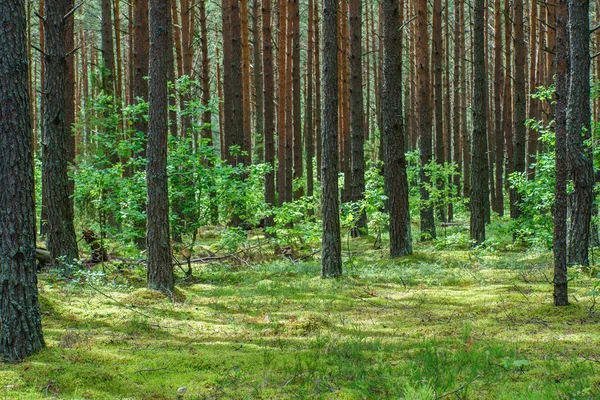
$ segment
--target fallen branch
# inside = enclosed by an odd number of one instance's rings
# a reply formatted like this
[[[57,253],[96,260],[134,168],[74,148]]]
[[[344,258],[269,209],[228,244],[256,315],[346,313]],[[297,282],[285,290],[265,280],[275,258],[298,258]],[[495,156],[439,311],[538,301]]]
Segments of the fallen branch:
[[[477,376],[467,383],[455,390],[436,397],[435,400],[437,400],[448,396],[454,394],[458,393],[462,390],[481,377],[482,376],[478,375]]]

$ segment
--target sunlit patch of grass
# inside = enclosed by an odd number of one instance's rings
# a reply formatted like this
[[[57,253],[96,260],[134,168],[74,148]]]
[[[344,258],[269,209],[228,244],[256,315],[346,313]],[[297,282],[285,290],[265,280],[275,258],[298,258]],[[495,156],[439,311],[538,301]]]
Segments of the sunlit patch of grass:
[[[192,282],[179,281],[175,301],[143,288],[144,269],[107,270],[103,281],[64,282],[49,273],[40,275],[40,298],[47,349],[20,364],[0,366],[0,397],[33,399],[48,396],[71,399],[175,399],[180,386],[189,388],[183,399],[226,398],[317,398],[368,399],[391,398],[424,399],[443,396],[476,399],[591,399],[600,397],[599,311],[591,309],[592,301],[588,295],[594,281],[580,273],[571,284],[571,306],[560,308],[552,306],[550,258],[545,253],[461,248],[442,250],[431,243],[417,244],[413,256],[391,261],[384,250],[374,250],[370,238],[348,239],[344,245],[345,276],[335,280],[321,280],[318,259],[295,262],[281,259],[266,263],[196,265]]]

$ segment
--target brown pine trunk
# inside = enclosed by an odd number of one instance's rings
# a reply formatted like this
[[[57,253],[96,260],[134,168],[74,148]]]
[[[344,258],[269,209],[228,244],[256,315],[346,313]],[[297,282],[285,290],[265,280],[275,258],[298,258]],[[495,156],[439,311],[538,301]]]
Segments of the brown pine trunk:
[[[314,20],[315,66],[315,131],[316,153],[316,160],[317,180],[321,181],[322,140],[321,111],[321,80],[320,47],[320,34],[319,9],[320,1],[314,1]]]
[[[453,180],[456,187],[456,194],[459,198],[461,193],[460,178],[462,168],[461,145],[461,133],[462,129],[461,124],[462,119],[461,114],[461,92],[463,88],[461,81],[462,72],[461,71],[462,42],[461,35],[461,12],[462,4],[461,0],[457,0],[454,12],[454,60],[453,79],[454,83],[453,88],[453,160],[456,164],[458,174],[454,176]]]
[[[168,181],[167,171],[168,107],[169,102],[168,98],[167,81],[169,65],[173,58],[168,55],[172,48],[172,40],[170,36],[171,15],[170,0],[150,0],[149,15],[150,41],[149,58],[150,62],[149,77],[148,132],[148,139],[147,152],[148,160],[146,169],[147,179],[147,244],[148,248],[147,259],[147,270],[148,288],[152,290],[158,290],[172,297],[174,288],[174,281],[170,241]]]
[[[305,122],[305,132],[304,137],[305,141],[306,163],[307,196],[313,196],[314,192],[313,160],[314,154],[314,139],[313,96],[313,77],[314,59],[313,55],[314,49],[314,0],[308,0],[308,23],[307,76],[306,84],[307,88],[305,114],[304,120]]]
[[[530,53],[529,58],[529,113],[528,118],[538,120],[539,114],[538,100],[533,98],[532,94],[536,92],[538,72],[537,69],[537,58],[538,54],[537,49],[538,32],[537,25],[538,16],[536,0],[531,0],[530,9],[529,44]],[[534,179],[535,175],[535,170],[531,167],[536,161],[536,157],[538,137],[538,132],[530,127],[528,130],[527,145],[527,164],[526,168],[528,179]]]
[[[246,166],[251,164],[252,133],[251,122],[251,88],[250,57],[249,38],[248,9],[247,0],[238,0],[240,5],[241,31],[241,41],[242,57],[241,61],[242,71],[242,91],[243,117],[243,138],[244,148],[247,154],[242,157]]]
[[[217,62],[216,68],[217,86],[217,93],[219,100],[218,110],[219,114],[219,129],[220,147],[221,159],[225,160],[228,153],[228,149],[226,148],[224,126],[224,105],[223,82],[221,76],[221,63]],[[217,60],[220,60],[219,50],[217,47],[216,54]]]
[[[299,181],[303,178],[303,144],[302,139],[301,88],[301,84],[300,77],[301,73],[300,54],[301,47],[300,38],[300,23],[299,0],[291,0],[290,5],[292,10],[291,15],[292,53],[292,93],[293,97],[292,101],[293,125],[293,179]],[[293,194],[295,201],[304,195],[301,184]]]
[[[441,0],[434,0],[433,7],[433,38],[432,47],[433,78],[434,115],[435,123],[435,160],[438,165],[443,165],[445,161],[443,107],[443,96],[442,87],[443,83],[442,79],[443,73],[443,54],[442,31],[442,4]],[[439,216],[442,222],[446,222],[446,211],[444,207],[438,207]],[[436,183],[438,190],[443,191],[444,183],[442,179],[438,179]]]
[[[445,66],[444,77],[444,136],[445,162],[450,163],[452,160],[452,128],[451,101],[450,72],[450,43],[449,8],[449,0],[446,0],[444,14],[444,33],[445,55],[444,62]],[[447,219],[450,223],[453,219],[453,207],[452,202],[448,202],[448,210]],[[449,187],[453,184],[451,176],[446,183]]]
[[[275,98],[274,81],[273,58],[272,41],[271,34],[272,28],[271,15],[271,0],[262,0],[262,24],[263,68],[264,90],[264,155],[265,163],[271,166],[270,170],[265,176],[265,201],[270,207],[275,207],[275,182],[274,178],[275,166],[275,142],[274,138],[275,120]],[[265,228],[274,226],[273,214],[269,214],[265,219]]]
[[[421,220],[421,239],[424,240],[430,239],[435,237],[435,229],[433,207],[430,203],[430,194],[426,186],[430,184],[430,177],[426,173],[426,166],[432,161],[432,134],[431,107],[430,103],[431,99],[430,92],[431,88],[430,79],[429,56],[429,39],[427,17],[427,0],[418,0],[417,5],[416,34],[416,47],[420,50],[417,54],[417,68],[418,90],[419,112],[419,139],[420,161],[420,179],[421,183],[420,196],[422,203],[420,212]]]
[[[148,103],[148,81],[146,78],[149,74],[149,39],[148,0],[134,0],[133,4],[134,8],[134,37],[133,41],[134,47],[134,71],[133,94],[134,99],[140,99]],[[145,138],[147,137],[148,125],[145,119],[140,116],[134,119],[133,128],[135,132]],[[138,155],[143,158],[146,158],[146,146],[144,141],[142,153]]]
[[[467,95],[469,92],[469,85],[467,79],[467,72],[466,63],[467,57],[465,21],[465,2],[461,1],[460,20],[460,27],[461,31],[460,40],[461,54],[459,58],[461,65],[461,74],[460,79],[462,87],[461,94],[461,148],[462,152],[463,188],[463,198],[470,198],[470,188],[471,184],[470,169],[470,150],[471,146],[470,133],[467,124]]]
[[[35,251],[36,239],[35,204],[33,194],[35,190],[33,166],[34,161],[28,85],[27,23],[24,2],[1,0],[0,6],[0,58],[2,65],[0,69],[0,101],[2,105],[0,131],[0,146],[2,153],[0,160],[0,210],[0,258],[2,265],[0,273],[0,320],[2,328],[0,332],[0,357],[7,362],[18,362],[45,347],[38,300]],[[52,25],[57,23],[56,16],[50,13],[48,19]],[[54,35],[55,40],[62,41],[62,37]],[[53,53],[53,45],[47,49]],[[50,32],[54,31],[56,27],[50,27]]]
[[[106,95],[111,95],[115,93],[115,59],[113,45],[113,33],[112,29],[113,25],[112,18],[112,0],[102,0],[101,6],[102,10],[102,25],[101,29],[102,39],[102,55],[104,63],[104,67],[106,70],[103,74],[103,89]]]
[[[504,81],[503,117],[504,143],[506,147],[506,168],[505,177],[508,177],[513,171],[513,163],[514,159],[513,148],[513,120],[512,71],[512,54],[511,50],[512,34],[512,17],[510,0],[505,0],[504,3],[505,38],[504,42],[505,46],[506,77]],[[506,186],[508,189],[508,179],[506,179]]]
[[[494,117],[495,159],[495,192],[494,201],[492,205],[493,211],[502,216],[504,212],[503,201],[503,177],[504,155],[504,140],[502,114],[503,113],[502,104],[502,100],[504,89],[504,76],[503,61],[502,38],[502,13],[500,0],[495,0],[494,3],[494,96]]]
[[[289,202],[293,201],[293,131],[294,127],[293,114],[293,75],[292,71],[293,67],[293,28],[292,24],[293,10],[292,2],[288,1],[286,19],[287,19],[286,42],[286,60],[284,72],[286,82],[285,105],[285,195],[285,201]]]
[[[118,101],[122,101],[123,97],[122,92],[122,64],[121,41],[121,29],[120,6],[120,0],[114,0],[114,18],[115,40],[115,58],[116,62],[115,73],[115,96]]]
[[[263,90],[263,71],[261,53],[261,48],[260,13],[260,0],[253,0],[252,28],[253,36],[253,63],[254,93],[255,115],[255,123],[254,128],[255,144],[254,151],[255,157],[258,163],[264,163],[263,114]],[[270,0],[261,0],[264,1],[272,1]]]
[[[338,0],[323,0],[323,30],[324,34],[323,57],[323,106],[322,111],[323,131],[322,144],[323,148],[322,159],[322,225],[323,229],[322,244],[322,277],[336,277],[342,275],[341,245],[338,194],[338,103],[338,26],[337,22]]]
[[[277,173],[277,184],[279,203],[280,206],[286,202],[286,155],[285,147],[286,139],[286,95],[287,91],[286,66],[287,56],[286,58],[287,38],[287,0],[279,0],[279,11],[278,15],[279,23],[278,48],[278,60],[277,64],[278,78],[278,94],[277,99],[278,103],[277,116],[277,134],[278,138],[277,145],[278,166]]]
[[[211,126],[212,122],[212,116],[210,104],[211,99],[210,92],[210,60],[208,50],[208,37],[206,11],[205,1],[199,1],[200,25],[200,42],[202,57],[202,73],[201,78],[202,106],[205,108],[202,116],[202,121],[201,136],[203,140],[208,140],[207,144],[212,144],[212,130]]]
[[[526,64],[524,34],[523,33],[523,0],[514,0],[514,41],[515,45],[514,58],[515,62],[514,101],[514,110],[513,129],[514,133],[513,146],[513,172],[525,173],[525,155],[526,137],[525,133],[526,109],[525,65]],[[515,219],[519,217],[521,213],[518,204],[520,201],[520,196],[515,189],[511,189],[511,217]]]

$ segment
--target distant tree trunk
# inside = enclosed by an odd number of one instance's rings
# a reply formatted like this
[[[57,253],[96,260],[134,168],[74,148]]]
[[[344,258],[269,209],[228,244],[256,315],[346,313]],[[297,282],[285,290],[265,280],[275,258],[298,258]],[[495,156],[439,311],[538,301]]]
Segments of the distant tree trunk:
[[[514,113],[513,128],[514,134],[513,157],[513,172],[525,173],[525,149],[526,129],[525,125],[526,119],[526,102],[525,69],[526,62],[525,51],[525,44],[523,30],[523,0],[514,0],[514,37],[515,49],[514,54],[515,66],[514,95],[515,93],[514,106]],[[519,217],[521,213],[519,208],[520,196],[515,188],[511,188],[511,216],[514,220]]]
[[[446,0],[444,10],[444,34],[445,56],[444,61],[445,65],[444,78],[444,137],[445,159],[446,163],[451,163],[453,160],[453,153],[452,142],[453,136],[452,111],[451,99],[450,58],[450,43],[452,40],[450,33],[449,4],[449,0]],[[453,204],[449,200],[447,207],[447,221],[452,222],[454,215]],[[448,186],[447,192],[448,194],[453,183],[453,177],[449,176],[446,183]]]
[[[112,29],[113,25],[112,18],[112,0],[102,0],[101,6],[102,10],[102,27],[101,31],[102,37],[102,53],[105,71],[103,73],[103,89],[106,95],[112,95],[116,92],[114,91],[115,83],[115,59],[113,47],[113,33]]]
[[[42,196],[42,204],[40,212],[40,236],[46,236],[48,228],[47,203],[47,200],[43,194]],[[42,166],[44,161],[43,143],[45,139],[44,124],[45,108],[44,101],[44,97],[43,93],[40,97],[40,107],[39,116],[40,122],[39,127],[40,131],[39,134],[42,147],[41,158],[42,156]],[[39,42],[40,50],[45,51],[45,32],[44,23],[39,23]],[[40,88],[45,88],[45,63],[43,59],[40,62]],[[39,0],[39,5],[38,12],[40,16],[45,18],[45,0]],[[42,192],[44,189],[44,180],[42,176]],[[35,144],[37,145],[37,140]]]
[[[569,169],[574,186],[571,205],[568,244],[568,261],[570,265],[582,265],[587,266],[589,263],[588,254],[591,213],[593,198],[593,161],[591,149],[585,142],[591,138],[590,115],[590,91],[589,10],[589,2],[585,1],[568,0],[569,12],[570,76],[567,115],[567,138]]]
[[[538,73],[536,60],[538,55],[537,48],[538,28],[537,30],[538,16],[536,0],[531,0],[530,8],[529,12],[530,16],[529,37],[530,62],[529,67],[529,119],[540,119],[538,101],[530,95],[535,93],[537,89],[538,81],[537,77]],[[528,128],[527,149],[527,154],[526,159],[527,163],[526,170],[528,179],[534,179],[535,175],[535,169],[531,167],[536,161],[536,157],[538,137],[538,132],[532,127]]]
[[[150,0],[149,18],[150,36],[150,53],[148,123],[148,140],[147,153],[148,159],[146,173],[148,195],[147,202],[147,244],[148,248],[147,267],[148,288],[152,290],[158,290],[172,297],[174,288],[174,279],[171,254],[169,220],[169,206],[167,164],[168,116],[168,97],[167,82],[169,57],[168,52],[172,50],[169,34],[169,27],[171,23],[170,12],[170,0]]]
[[[360,202],[364,197],[365,186],[364,133],[364,111],[363,88],[362,41],[362,4],[361,0],[351,0],[349,4],[349,15],[350,27],[349,31],[351,36],[350,45],[350,71],[351,75],[350,90],[350,100],[351,170],[351,189],[350,200],[354,202]],[[366,233],[367,229],[366,213],[361,211],[351,232],[353,237],[357,237]]]
[[[207,140],[209,145],[212,144],[212,116],[210,104],[211,99],[210,90],[210,60],[208,50],[208,38],[206,10],[206,1],[199,1],[200,27],[200,42],[202,57],[202,72],[201,79],[202,105],[204,109],[202,116],[202,122],[201,135],[202,139]]]
[[[73,126],[75,122],[75,69],[74,54],[70,54],[66,59],[65,103],[65,117],[67,156],[67,162],[69,166],[75,162],[76,148],[75,136],[73,130]],[[65,45],[66,53],[70,53],[74,51],[75,46],[74,33],[74,15],[72,15],[63,22],[66,24],[65,35]],[[70,215],[66,218],[73,219],[74,213],[73,196],[75,187],[73,179],[69,179],[69,202],[68,211]],[[70,0],[66,2],[69,12],[74,6],[74,1]]]
[[[277,175],[277,188],[280,207],[286,200],[286,154],[285,150],[286,134],[286,104],[287,80],[286,62],[287,36],[286,32],[287,24],[287,0],[279,0],[279,15],[278,58],[277,64],[278,72],[278,94],[277,99],[278,103],[277,116],[277,134],[278,138],[277,145],[277,156],[278,160]]]
[[[17,362],[42,349],[45,345],[43,337],[38,299],[35,252],[36,242],[36,222],[34,194],[33,148],[31,120],[28,86],[27,24],[24,1],[0,0],[0,93],[0,146],[2,153],[0,160],[0,211],[0,260],[0,357],[7,362]],[[49,23],[55,23],[55,14],[50,13]],[[47,50],[53,53],[55,45],[51,45]],[[50,31],[55,30],[59,31],[53,26]]]
[[[443,165],[445,161],[443,107],[443,83],[442,79],[443,73],[443,54],[442,31],[442,4],[441,0],[434,0],[433,5],[433,32],[432,51],[433,73],[433,89],[435,124],[435,160],[438,165]],[[439,217],[442,222],[446,222],[446,211],[444,207],[438,206]],[[443,191],[445,183],[441,177],[436,182],[437,189]]]
[[[402,56],[401,47],[402,39],[400,27],[399,8],[399,2],[395,0],[382,0],[382,18],[380,22],[383,28],[383,74],[384,82],[382,95],[383,141],[385,170],[384,171],[385,191],[388,198],[390,221],[390,256],[394,258],[412,254],[412,246],[411,229],[408,196],[408,186],[404,145],[405,140],[402,113]]]
[[[555,79],[556,91],[556,104],[555,127],[556,136],[555,149],[555,164],[556,170],[554,216],[554,239],[553,243],[554,259],[554,306],[564,306],[568,304],[567,253],[567,189],[568,167],[567,130],[567,114],[569,83],[569,47],[568,14],[567,0],[557,0],[555,9],[556,23],[555,49],[556,71]]]
[[[148,0],[133,0],[134,10],[134,57],[133,61],[134,67],[133,97],[148,102],[148,82],[147,78],[149,73],[149,45]],[[147,138],[148,124],[145,118],[141,117],[134,118],[133,127],[134,131],[145,139]],[[145,142],[142,144],[143,151],[139,156],[146,159],[146,147]]]
[[[322,144],[322,225],[323,229],[322,244],[322,278],[342,276],[341,244],[338,193],[338,88],[338,27],[337,22],[338,0],[323,0],[323,7],[323,69],[322,73],[323,83],[323,98],[322,119],[323,123]]]
[[[293,24],[292,20],[294,9],[291,1],[285,0],[288,2],[286,20],[287,18],[286,49],[285,47],[286,55],[285,73],[286,87],[285,100],[284,104],[285,110],[285,201],[289,202],[293,201],[293,145],[294,135],[293,131],[294,127],[293,112]]]
[[[78,256],[76,237],[73,222],[73,214],[70,208],[71,202],[69,196],[67,139],[70,128],[66,126],[66,104],[67,56],[67,50],[65,41],[67,26],[63,18],[70,10],[69,1],[65,0],[47,1],[45,7],[45,64],[46,78],[44,90],[44,124],[45,140],[43,144],[43,180],[44,196],[46,200],[48,220],[48,249],[51,253],[53,266],[63,268],[65,272],[69,272],[69,267]]]
[[[460,178],[462,168],[461,145],[461,91],[463,87],[461,83],[461,64],[460,60],[462,55],[461,44],[462,44],[461,33],[461,11],[462,5],[461,0],[457,0],[454,9],[454,50],[453,89],[453,160],[457,167],[457,174],[454,176],[453,181],[456,188],[456,195],[460,198],[461,193]]]
[[[305,141],[306,165],[307,196],[313,196],[314,192],[313,160],[314,156],[314,120],[313,116],[314,112],[313,107],[313,88],[314,84],[313,80],[314,62],[314,9],[313,0],[308,0],[308,22],[307,77],[307,88],[305,112],[305,133],[304,137]]]
[[[467,123],[467,95],[469,91],[469,83],[467,80],[467,70],[466,66],[467,58],[467,48],[465,24],[465,1],[462,1],[460,7],[460,26],[461,54],[459,59],[461,64],[460,70],[461,74],[460,78],[461,88],[461,110],[460,114],[461,120],[461,140],[462,162],[463,179],[462,183],[463,195],[464,198],[469,198],[471,181],[470,172],[470,134]]]
[[[253,70],[254,86],[255,120],[254,134],[255,140],[254,154],[256,155],[256,159],[260,164],[264,161],[263,116],[263,78],[262,73],[263,73],[261,53],[261,49],[260,12],[260,0],[253,0],[252,28],[253,36]],[[270,0],[262,0],[263,1],[272,1]]]
[[[494,198],[493,211],[503,216],[504,211],[503,200],[503,181],[504,159],[504,141],[503,122],[502,117],[503,113],[502,102],[504,87],[503,53],[502,44],[502,13],[500,0],[495,0],[494,3],[494,120],[495,156],[495,188],[496,192]]]
[[[115,41],[115,73],[114,77],[115,81],[115,96],[117,100],[121,103],[123,99],[122,88],[122,71],[121,38],[121,29],[120,6],[120,0],[114,0],[114,19]]]
[[[315,124],[316,162],[317,180],[321,182],[322,137],[321,120],[321,76],[320,53],[320,34],[319,11],[320,1],[314,1],[314,38],[315,50],[314,48],[315,62]]]
[[[272,9],[271,0],[262,0],[262,20],[263,72],[262,76],[264,81],[264,137],[264,159],[267,164],[271,166],[270,170],[265,176],[265,202],[274,208],[275,204],[275,182],[274,178],[275,166],[275,146],[274,139],[275,117],[274,79],[273,60],[273,51],[271,33],[272,29],[271,14]],[[269,214],[265,220],[265,228],[274,226],[273,214]]]
[[[251,121],[251,90],[250,57],[249,34],[248,11],[248,0],[238,0],[239,4],[241,49],[242,55],[241,61],[242,75],[242,88],[241,95],[242,99],[243,143],[243,147],[247,154],[242,156],[245,165],[251,165],[252,134]]]
[[[234,166],[240,163],[245,163],[248,159],[239,155],[231,154],[231,146],[238,146],[242,151],[246,151],[244,134],[243,105],[242,53],[241,34],[240,5],[239,0],[223,0],[224,19],[223,23],[224,73],[223,79],[224,85],[224,130],[226,158],[229,164]]]
[[[292,70],[293,120],[293,179],[299,181],[303,178],[303,145],[302,136],[301,91],[301,84],[300,77],[301,73],[300,54],[301,47],[300,40],[300,23],[299,0],[293,0],[289,2],[292,7],[291,31],[292,33]],[[294,199],[298,199],[304,195],[302,186],[298,186],[297,190],[294,193]]]
[[[218,107],[219,121],[220,154],[221,159],[225,160],[228,152],[226,148],[225,140],[224,123],[224,104],[223,83],[221,75],[221,62],[217,61],[216,65],[217,93],[219,101]],[[217,60],[220,60],[219,49],[220,48],[216,48],[216,54]],[[223,33],[223,38],[225,38],[225,30]],[[223,56],[223,61],[225,61],[225,56]]]
[[[425,187],[430,184],[430,177],[426,172],[426,168],[432,159],[432,133],[430,84],[429,61],[429,42],[427,10],[427,0],[418,0],[417,5],[417,14],[416,27],[417,31],[416,44],[418,50],[417,55],[417,68],[419,115],[419,139],[420,161],[420,182],[421,184],[420,195],[422,203],[420,212],[421,220],[421,239],[425,240],[436,237],[434,219],[433,206],[430,202],[430,195],[429,190]]]
[[[512,54],[511,50],[512,32],[512,17],[510,0],[504,0],[505,40],[505,49],[506,71],[504,83],[503,116],[504,143],[506,148],[506,165],[505,178],[513,171],[513,163],[514,159],[513,150],[513,129],[512,72]],[[512,195],[509,190],[510,197]]]
[[[475,0],[474,9],[474,72],[473,101],[472,105],[473,113],[473,126],[471,159],[472,177],[470,208],[471,213],[470,224],[470,237],[477,244],[482,244],[485,240],[486,209],[489,210],[489,179],[487,148],[488,148],[486,126],[487,122],[486,107],[487,78],[485,62],[485,40],[484,27],[485,23],[484,0]]]

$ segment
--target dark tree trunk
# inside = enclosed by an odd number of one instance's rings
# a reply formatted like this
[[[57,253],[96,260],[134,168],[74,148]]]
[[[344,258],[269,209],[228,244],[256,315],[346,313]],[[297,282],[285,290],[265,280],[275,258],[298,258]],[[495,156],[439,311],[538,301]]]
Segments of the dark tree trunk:
[[[148,159],[146,172],[148,196],[147,203],[147,244],[148,248],[147,265],[148,288],[152,290],[158,290],[172,297],[174,288],[174,280],[171,254],[169,220],[169,207],[167,165],[168,117],[168,97],[167,82],[169,57],[168,52],[172,50],[169,34],[169,27],[171,23],[170,12],[170,0],[150,0],[149,20],[150,30],[150,52],[148,126],[148,140],[147,153]]]
[[[337,14],[338,10],[338,0],[323,0],[323,69],[322,73],[323,83],[323,97],[322,120],[323,124],[322,143],[322,223],[323,230],[322,245],[322,278],[342,276],[341,244],[339,210],[338,163],[338,36]]]
[[[148,101],[148,80],[147,80],[149,64],[149,40],[148,17],[148,0],[134,0],[134,19],[135,23],[134,28],[134,57],[133,61],[134,67],[134,72],[133,95],[134,99],[140,99],[146,102]],[[148,129],[148,124],[145,118],[139,117],[134,119],[133,127],[134,131],[146,138]],[[139,156],[146,159],[146,146],[143,142],[143,151]]]
[[[47,1],[45,7],[45,64],[46,78],[44,92],[45,111],[44,120],[45,143],[43,143],[43,185],[46,202],[48,219],[48,249],[52,256],[54,266],[61,265],[67,273],[69,267],[78,256],[76,237],[73,222],[73,216],[69,194],[67,138],[70,127],[66,126],[65,104],[66,96],[65,86],[67,77],[66,58],[67,51],[65,40],[67,27],[63,18],[70,11],[69,0],[57,1]]]
[[[300,54],[301,45],[300,42],[300,23],[299,0],[293,0],[289,2],[292,7],[291,29],[292,37],[292,79],[293,111],[293,179],[298,181],[302,179],[303,175],[303,144],[302,137],[301,90],[300,71],[301,73]],[[303,188],[300,184],[293,195],[294,199],[298,199],[304,195]]]
[[[254,130],[255,140],[254,152],[259,163],[264,162],[263,115],[263,98],[264,94],[263,87],[263,73],[261,53],[261,48],[260,14],[260,5],[261,1],[272,1],[270,0],[253,0],[252,28],[253,38],[253,67],[254,89],[255,111],[255,126]]]
[[[569,168],[574,187],[571,205],[568,244],[568,264],[573,265],[589,265],[588,254],[591,213],[593,198],[593,162],[591,149],[586,142],[590,139],[590,85],[589,18],[589,2],[577,0],[568,0],[569,10],[570,77],[567,113],[567,139]]]
[[[523,30],[523,0],[514,0],[514,44],[515,48],[514,55],[515,62],[514,99],[514,109],[513,130],[514,134],[513,157],[513,172],[525,173],[526,119],[526,98],[525,75],[526,64],[524,35]],[[511,188],[510,193],[511,216],[514,220],[519,217],[521,213],[518,204],[520,201],[520,196],[514,188]]]
[[[537,41],[538,31],[537,29],[538,17],[536,0],[531,0],[529,12],[530,17],[529,34],[529,48],[530,52],[529,61],[529,92],[528,119],[534,119],[538,120],[540,116],[538,112],[539,107],[538,100],[530,95],[535,93],[537,89],[537,77],[538,73],[536,60],[537,56]],[[532,180],[535,176],[535,169],[531,167],[536,163],[537,142],[539,134],[532,126],[528,130],[527,142],[526,169],[528,179]]]
[[[313,160],[314,156],[314,128],[313,89],[314,83],[313,79],[314,63],[314,9],[313,0],[308,0],[308,39],[307,62],[307,88],[305,114],[304,120],[305,122],[305,149],[307,192],[307,196],[313,196],[314,192]]]
[[[75,121],[75,71],[74,54],[71,54],[66,60],[65,102],[65,121],[67,140],[67,161],[69,165],[73,164],[75,159],[76,149],[75,136],[73,130],[73,125]],[[66,53],[71,53],[74,49],[74,15],[71,16],[65,20],[66,27],[65,32],[65,45]],[[74,181],[69,178],[69,204],[68,211],[70,215],[66,218],[73,219],[74,210],[73,207]],[[69,11],[74,7],[74,1],[70,0],[66,2]]]
[[[278,60],[277,64],[278,78],[278,93],[277,100],[278,104],[277,115],[277,156],[278,160],[277,173],[277,182],[278,202],[281,206],[286,200],[286,153],[285,149],[286,137],[286,110],[287,76],[286,66],[287,56],[286,58],[287,40],[286,30],[287,24],[287,0],[279,0],[279,24],[278,47],[277,54]]]
[[[443,114],[443,83],[442,79],[443,73],[443,54],[442,31],[442,5],[441,0],[434,0],[433,5],[433,32],[432,51],[433,73],[433,87],[435,131],[435,160],[438,165],[443,165],[445,161]],[[444,207],[435,205],[438,207],[440,220],[446,223],[446,211]],[[437,189],[443,191],[445,183],[441,177],[436,182]]]
[[[503,197],[503,181],[504,159],[504,139],[502,115],[503,115],[502,101],[504,89],[503,52],[502,45],[502,13],[500,0],[495,0],[494,3],[494,98],[494,122],[495,154],[495,194],[494,198],[493,211],[502,216],[504,212]]]
[[[271,166],[270,170],[265,176],[265,200],[271,207],[275,206],[275,182],[274,178],[275,166],[275,152],[274,133],[275,109],[274,86],[273,51],[271,34],[272,28],[271,15],[271,0],[262,0],[262,37],[263,55],[264,111],[264,159],[267,164]],[[270,227],[274,226],[273,216],[271,213],[265,220],[265,227]]]
[[[102,37],[102,52],[105,70],[103,73],[103,87],[105,94],[110,95],[114,94],[115,60],[113,45],[113,38],[112,29],[113,25],[112,20],[112,0],[102,0],[101,6],[102,10],[102,27],[101,31]]]
[[[432,132],[431,109],[431,93],[429,59],[429,39],[427,17],[427,0],[418,0],[417,5],[416,36],[417,56],[418,101],[419,107],[419,139],[420,161],[420,184],[421,182],[420,195],[422,204],[420,212],[421,222],[421,240],[427,240],[436,237],[435,228],[433,206],[430,202],[430,194],[427,187],[430,183],[431,178],[426,173],[426,168],[432,159]]]
[[[208,36],[206,10],[205,1],[199,1],[200,25],[200,42],[202,57],[202,73],[201,78],[202,104],[205,108],[202,117],[202,122],[201,135],[202,139],[207,140],[207,144],[212,144],[212,116],[210,104],[211,99],[210,90],[210,60],[208,50]]]
[[[514,159],[513,150],[513,118],[512,73],[512,54],[511,50],[512,32],[512,17],[510,0],[504,0],[505,37],[505,46],[506,78],[504,81],[503,116],[504,142],[506,149],[506,167],[505,178],[513,171],[513,163]],[[509,196],[513,195],[509,191]]]
[[[351,0],[349,6],[350,36],[351,34],[350,47],[350,111],[351,177],[351,187],[350,200],[354,202],[360,202],[364,197],[365,186],[364,133],[364,116],[362,52],[362,0]],[[367,227],[366,214],[363,210],[359,215],[351,233],[354,238],[367,233]]]
[[[412,244],[408,194],[408,185],[406,169],[404,128],[402,114],[402,56],[401,47],[402,39],[400,27],[399,2],[395,0],[383,0],[382,5],[382,18],[381,23],[383,30],[383,86],[382,97],[383,141],[385,169],[384,173],[385,191],[388,197],[388,203],[390,218],[390,254],[392,258],[412,254]]]
[[[453,161],[457,167],[457,174],[452,178],[456,189],[455,195],[460,198],[461,193],[460,178],[462,168],[461,145],[461,90],[464,90],[461,81],[461,64],[460,59],[462,55],[461,44],[461,9],[462,5],[461,0],[457,0],[454,9],[454,50],[453,87]]]
[[[556,171],[554,217],[554,239],[553,243],[554,259],[554,305],[559,306],[568,305],[567,252],[567,186],[568,170],[567,127],[566,115],[568,102],[569,80],[569,47],[568,14],[567,0],[557,0],[555,16],[556,20],[555,52],[556,70],[555,80],[556,90],[556,99],[555,130],[556,134],[555,149],[555,163]]]
[[[320,2],[315,0],[314,9],[314,40],[315,48],[314,52],[315,58],[315,125],[316,160],[317,181],[321,181],[322,140],[321,105],[321,76],[320,53],[320,33],[319,14]]]
[[[0,253],[0,357],[7,362],[20,361],[45,347],[43,336],[38,299],[35,250],[36,238],[36,223],[34,194],[33,147],[30,107],[28,88],[27,23],[23,1],[1,0],[0,5],[0,79],[0,147],[3,151],[0,160],[0,211]]]
[[[486,106],[487,78],[485,62],[485,40],[484,27],[485,23],[484,0],[475,0],[474,9],[474,67],[473,101],[472,105],[473,113],[473,126],[471,160],[471,191],[470,208],[471,212],[470,225],[470,238],[480,245],[485,239],[486,210],[489,210],[489,178],[487,148],[487,134],[486,130],[487,120]]]

